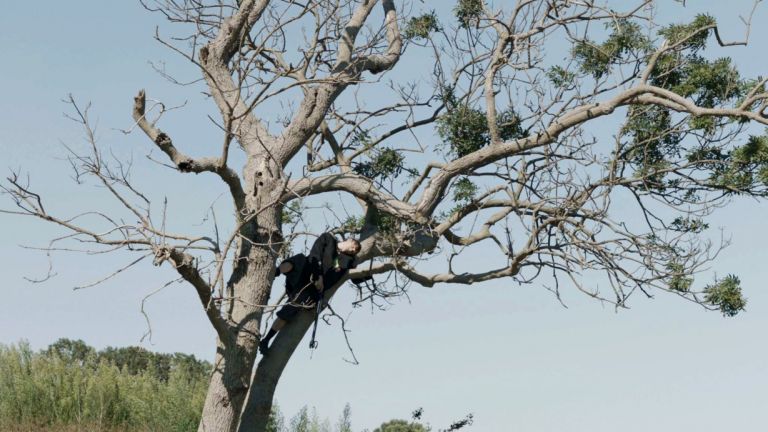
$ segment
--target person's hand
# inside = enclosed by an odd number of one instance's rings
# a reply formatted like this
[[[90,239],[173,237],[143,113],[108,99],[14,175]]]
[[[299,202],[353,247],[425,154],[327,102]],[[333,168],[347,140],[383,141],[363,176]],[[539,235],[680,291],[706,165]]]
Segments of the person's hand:
[[[279,265],[279,269],[280,273],[285,274],[292,271],[293,269],[293,264],[289,261],[284,261]]]
[[[318,292],[323,292],[324,287],[323,280],[322,276],[315,281],[315,286]]]

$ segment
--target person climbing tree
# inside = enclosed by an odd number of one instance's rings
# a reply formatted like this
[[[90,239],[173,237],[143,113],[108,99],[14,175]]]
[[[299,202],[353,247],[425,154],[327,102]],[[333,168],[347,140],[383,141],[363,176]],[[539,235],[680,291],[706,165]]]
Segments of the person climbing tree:
[[[283,273],[286,277],[286,294],[289,300],[277,313],[277,318],[259,344],[259,349],[262,354],[268,354],[270,340],[302,309],[307,309],[316,304],[322,297],[326,289],[332,287],[342,279],[350,269],[355,268],[355,257],[362,247],[356,239],[347,239],[340,242],[330,233],[322,233],[314,243],[308,256],[297,254],[281,262],[276,271],[276,277]]]

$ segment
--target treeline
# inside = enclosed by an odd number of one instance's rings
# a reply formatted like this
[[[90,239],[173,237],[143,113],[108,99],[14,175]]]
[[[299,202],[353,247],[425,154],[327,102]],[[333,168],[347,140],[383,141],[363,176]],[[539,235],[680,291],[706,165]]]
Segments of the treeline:
[[[110,348],[98,351],[81,341],[61,339],[42,351],[33,351],[25,341],[11,346],[0,345],[0,430],[64,430],[75,425],[75,430],[116,431],[196,431],[205,396],[211,364],[186,354],[158,354],[138,347]]]
[[[191,355],[155,353],[139,347],[109,348],[98,351],[80,340],[60,339],[43,350],[33,351],[27,342],[10,345],[0,345],[0,431],[29,432],[150,432],[196,432],[202,410],[212,365]],[[267,432],[353,432],[351,424],[351,409],[348,403],[335,421],[320,417],[314,408],[304,407],[291,417],[287,419],[275,405]],[[422,411],[416,410],[412,421],[393,420],[376,427],[373,432],[429,432],[429,428],[419,423]],[[440,431],[454,431],[471,423],[471,416]]]

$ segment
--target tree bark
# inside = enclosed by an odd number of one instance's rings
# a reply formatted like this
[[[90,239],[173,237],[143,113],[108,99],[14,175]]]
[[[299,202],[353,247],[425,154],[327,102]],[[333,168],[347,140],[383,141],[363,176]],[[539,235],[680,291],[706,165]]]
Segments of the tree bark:
[[[272,407],[274,394],[276,386],[283,371],[295,350],[312,324],[314,317],[314,311],[307,310],[301,312],[280,331],[273,342],[268,355],[261,358],[255,371],[245,404],[242,411],[238,432],[265,432],[269,419]]]
[[[198,430],[200,432],[223,431],[232,431],[237,422],[247,390],[248,381],[250,377],[250,369],[244,363],[247,359],[247,355],[243,355],[236,347],[228,348],[218,339],[214,366]]]
[[[218,340],[215,362],[199,428],[199,432],[234,432],[238,426],[242,409],[250,384],[254,364],[256,359],[263,313],[263,305],[268,304],[274,275],[275,261],[282,246],[281,221],[282,206],[276,202],[283,192],[282,170],[276,168],[269,155],[256,154],[248,158],[244,171],[247,213],[239,215],[241,226],[236,239],[232,274],[227,283],[225,295],[228,299],[228,307],[223,312],[232,329],[228,340]]]

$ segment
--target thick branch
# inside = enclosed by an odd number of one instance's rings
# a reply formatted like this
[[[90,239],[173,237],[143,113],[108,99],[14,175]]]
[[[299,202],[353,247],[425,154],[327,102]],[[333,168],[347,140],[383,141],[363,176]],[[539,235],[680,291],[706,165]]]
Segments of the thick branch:
[[[233,79],[231,61],[242,45],[246,42],[248,34],[255,23],[259,20],[270,3],[270,0],[243,0],[235,14],[224,21],[215,39],[201,49],[199,57],[200,61],[199,65],[213,97],[229,129],[225,133],[232,133],[246,150],[254,152],[272,145],[273,139],[261,121],[252,114],[253,107],[246,104],[241,93],[241,85],[236,84]]]
[[[376,188],[370,179],[356,174],[348,173],[343,173],[312,178],[304,178],[291,183],[288,188],[289,192],[283,195],[282,202],[287,202],[295,198],[327,192],[336,191],[344,191],[371,204],[380,211],[420,224],[428,224],[428,219],[418,214],[413,205],[403,202],[392,196]]]
[[[328,82],[316,87],[305,88],[302,102],[282,136],[283,144],[275,151],[282,165],[286,165],[317,130],[334,101],[347,87],[359,81],[362,73],[366,71],[376,74],[393,67],[399,58],[402,47],[402,42],[397,24],[397,14],[392,0],[383,0],[383,6],[386,14],[385,21],[388,43],[388,48],[385,54],[365,56],[351,59],[354,43],[360,28],[364,23],[377,0],[366,0],[357,8],[340,39],[338,58],[333,75]]]
[[[163,261],[168,260],[173,266],[182,278],[188,282],[195,288],[201,303],[209,320],[213,326],[221,340],[225,343],[229,343],[232,339],[230,329],[230,325],[226,323],[219,310],[212,300],[212,288],[203,278],[200,274],[195,264],[195,258],[191,255],[185,253],[177,248],[159,246],[155,252],[155,265],[160,265]]]
[[[655,86],[640,85],[622,92],[608,101],[585,105],[574,109],[555,120],[544,130],[520,139],[486,147],[446,164],[434,178],[430,181],[417,205],[417,213],[430,216],[441,200],[451,179],[466,172],[519,153],[555,142],[563,132],[594,119],[611,114],[619,107],[639,103],[662,105],[674,110],[704,117],[728,117],[749,119],[768,126],[768,118],[759,113],[737,108],[704,108],[696,106],[693,102],[673,92]]]
[[[144,90],[140,90],[134,99],[133,116],[136,123],[147,136],[156,144],[159,149],[165,153],[181,172],[192,172],[196,173],[207,172],[215,173],[228,185],[237,209],[241,210],[245,204],[245,195],[238,174],[232,169],[227,166],[224,160],[210,157],[206,158],[194,159],[180,152],[174,145],[170,137],[148,121],[146,117],[146,96]]]

